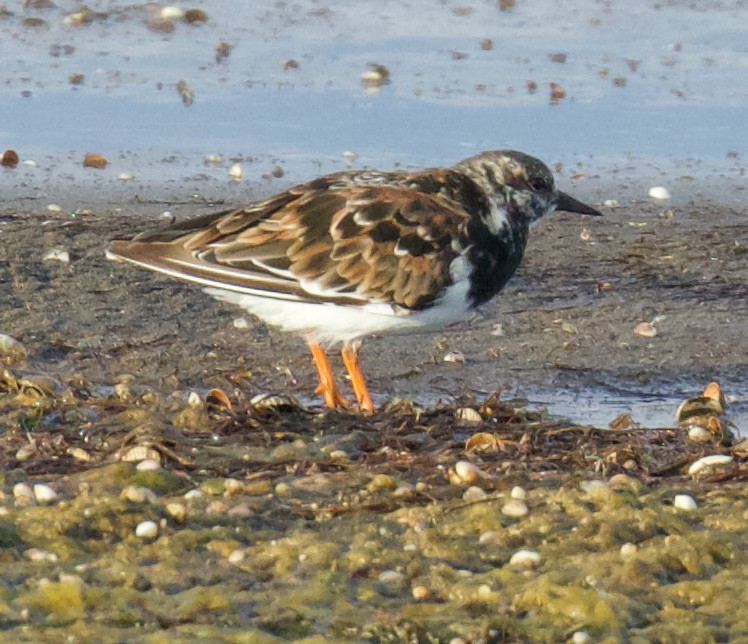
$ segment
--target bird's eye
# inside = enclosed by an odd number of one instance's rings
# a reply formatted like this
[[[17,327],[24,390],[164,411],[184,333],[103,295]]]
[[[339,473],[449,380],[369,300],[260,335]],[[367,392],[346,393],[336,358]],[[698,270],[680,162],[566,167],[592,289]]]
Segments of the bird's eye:
[[[536,191],[541,192],[547,191],[549,187],[547,181],[541,177],[536,177],[531,180],[530,184],[532,188]]]

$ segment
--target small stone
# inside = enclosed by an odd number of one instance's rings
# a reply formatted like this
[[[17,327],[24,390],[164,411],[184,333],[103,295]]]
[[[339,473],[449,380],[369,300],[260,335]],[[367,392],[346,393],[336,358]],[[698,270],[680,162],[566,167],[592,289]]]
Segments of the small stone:
[[[203,490],[195,488],[188,491],[184,495],[185,500],[191,501],[202,500],[207,496]]]
[[[674,499],[673,505],[677,509],[685,511],[695,511],[697,508],[697,504],[695,500],[692,496],[685,494],[677,494]]]
[[[411,590],[413,598],[417,601],[422,601],[428,599],[430,595],[430,592],[428,588],[422,585],[415,585]]]
[[[405,586],[405,575],[399,571],[393,570],[384,570],[379,574],[377,579],[379,590],[384,596],[395,596],[401,593]]]
[[[244,489],[244,485],[240,480],[233,478],[228,478],[224,480],[224,484],[225,490],[228,495],[233,495],[241,493]]]
[[[138,524],[135,529],[135,535],[140,538],[145,539],[154,539],[158,534],[158,525],[153,521],[147,520]]]
[[[502,506],[501,511],[503,515],[513,518],[520,518],[525,516],[530,512],[524,501],[517,499],[511,499]]]
[[[621,545],[620,552],[621,557],[630,557],[634,555],[638,551],[638,547],[634,544],[630,542],[627,542]]]
[[[287,497],[291,496],[292,491],[290,486],[284,482],[280,482],[275,485],[274,491],[275,495],[281,497]]]
[[[520,486],[514,486],[510,493],[510,498],[524,501],[526,497],[527,493],[525,489]]]
[[[127,172],[121,172],[117,177],[118,180],[123,181],[129,181],[134,179],[133,175]]]
[[[648,194],[649,197],[656,200],[666,200],[670,199],[670,194],[668,190],[664,187],[660,186],[654,186],[649,189]]]
[[[186,508],[183,503],[175,502],[171,502],[166,504],[165,509],[166,513],[173,518],[176,523],[183,523],[186,518]]]
[[[463,353],[459,351],[455,350],[449,352],[444,355],[443,360],[446,363],[458,363],[465,364],[465,358]]]
[[[241,563],[246,558],[246,553],[244,549],[234,549],[229,555],[227,559],[230,564],[235,565]]]
[[[579,630],[574,632],[571,638],[572,644],[589,644],[591,641],[591,637],[588,632],[583,630]]]
[[[26,483],[16,483],[13,488],[13,494],[16,499],[23,497],[26,498],[33,499],[35,498],[34,491],[30,485]]]
[[[78,447],[69,447],[66,453],[74,459],[80,462],[90,462],[94,459],[87,451],[82,448]]]
[[[129,485],[124,488],[120,496],[124,499],[133,503],[155,503],[157,499],[156,494],[151,489],[141,486]]]
[[[366,486],[368,491],[373,492],[380,490],[394,490],[397,486],[396,482],[389,475],[383,474],[376,474]]]
[[[409,498],[414,496],[416,491],[414,486],[411,484],[406,482],[398,485],[393,492],[393,496],[399,498]],[[332,458],[332,452],[331,455]]]
[[[48,212],[55,213],[59,213],[62,211],[62,207],[60,205],[52,203],[53,204],[48,204],[47,209]]]
[[[57,500],[58,496],[56,491],[48,485],[42,484],[35,484],[33,487],[33,493],[35,498],[38,503],[43,504],[50,503]]]
[[[58,559],[57,555],[53,553],[40,548],[29,548],[23,552],[24,558],[36,563],[43,563],[47,562],[51,563],[55,563]]]
[[[167,20],[179,20],[183,19],[185,15],[185,11],[180,7],[171,5],[162,7],[160,13],[160,18]]]
[[[535,568],[540,563],[541,559],[538,552],[527,549],[521,549],[514,553],[510,558],[509,565],[528,568]]]
[[[234,328],[241,330],[248,329],[250,325],[248,319],[241,317],[233,319],[233,324]]]
[[[501,540],[501,536],[499,532],[490,530],[484,532],[479,536],[478,543],[481,545],[498,542]]]
[[[243,166],[239,163],[235,163],[229,168],[228,172],[229,178],[234,181],[240,181],[243,176]]]
[[[155,459],[151,458],[147,458],[137,463],[136,468],[137,471],[155,471],[161,469],[161,465],[159,461]]]
[[[347,164],[353,164],[358,158],[358,154],[352,151],[348,150],[342,153],[342,155]]]
[[[83,166],[87,167],[99,169],[103,169],[107,166],[108,162],[106,158],[99,154],[95,153],[88,153],[84,155]]]
[[[603,201],[603,206],[611,208],[615,208],[619,205],[618,204],[617,200],[613,199],[608,199]]]
[[[487,497],[487,493],[481,488],[476,486],[471,486],[467,488],[463,494],[463,500],[470,502],[483,500]]]

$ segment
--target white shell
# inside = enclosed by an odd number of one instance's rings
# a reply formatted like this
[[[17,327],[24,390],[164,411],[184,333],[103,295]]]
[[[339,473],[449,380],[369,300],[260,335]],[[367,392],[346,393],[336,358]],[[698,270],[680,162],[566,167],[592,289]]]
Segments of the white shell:
[[[687,511],[693,511],[697,509],[697,504],[695,500],[692,496],[685,494],[679,494],[675,496],[673,504],[675,508],[680,510]]]
[[[670,193],[665,187],[661,186],[652,186],[648,192],[648,196],[653,199],[660,200],[666,200],[670,199]]]
[[[540,562],[541,558],[538,552],[527,549],[521,549],[514,553],[510,558],[509,565],[516,566],[520,566],[530,568],[535,568]]]
[[[689,466],[688,473],[691,476],[695,476],[703,470],[712,467],[726,465],[733,462],[732,456],[720,454],[715,454],[713,455],[705,456],[695,461]]]
[[[241,163],[235,163],[229,168],[228,173],[230,179],[237,181],[241,180],[243,176],[243,169]]]
[[[525,516],[530,512],[524,501],[517,499],[511,499],[505,503],[501,509],[503,515],[513,518],[520,518]]]
[[[162,7],[160,13],[160,17],[165,20],[179,20],[183,19],[185,15],[185,11],[180,7],[175,6],[171,5]]]
[[[138,524],[135,529],[135,535],[140,538],[147,539],[151,539],[155,538],[158,534],[158,525],[153,521],[147,520]]]
[[[524,501],[526,497],[527,492],[523,487],[519,486],[514,486],[510,493],[510,498]]]
[[[34,484],[33,489],[34,497],[38,503],[49,503],[55,501],[58,497],[57,492],[49,486],[44,484]]]

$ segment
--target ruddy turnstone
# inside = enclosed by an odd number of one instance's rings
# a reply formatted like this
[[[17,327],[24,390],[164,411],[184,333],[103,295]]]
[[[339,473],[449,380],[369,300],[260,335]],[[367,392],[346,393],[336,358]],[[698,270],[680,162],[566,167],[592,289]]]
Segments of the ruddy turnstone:
[[[374,407],[359,365],[360,338],[369,334],[447,324],[461,319],[472,309],[497,295],[517,269],[526,246],[530,226],[544,215],[556,210],[592,215],[602,214],[555,188],[552,173],[540,160],[518,151],[484,151],[451,167],[412,172],[345,171],[323,176],[246,207],[198,217],[161,230],[139,234],[131,240],[115,240],[108,249],[108,256],[203,285],[209,294],[242,307],[272,325],[305,335],[321,381],[317,389],[328,407],[349,405],[337,387],[323,346],[342,342],[342,355],[360,410],[372,411]]]

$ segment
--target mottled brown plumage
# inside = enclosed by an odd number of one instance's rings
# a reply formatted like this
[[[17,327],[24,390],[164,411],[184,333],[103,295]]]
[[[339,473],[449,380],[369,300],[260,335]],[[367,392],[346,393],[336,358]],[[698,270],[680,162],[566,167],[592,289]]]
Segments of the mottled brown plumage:
[[[239,305],[282,329],[303,331],[309,342],[320,374],[322,392],[329,407],[344,404],[319,341],[344,341],[343,357],[351,376],[361,409],[374,408],[358,367],[357,339],[368,333],[446,323],[462,318],[467,310],[488,300],[501,290],[521,262],[531,224],[556,208],[595,216],[600,213],[555,189],[552,174],[542,162],[518,151],[483,152],[452,167],[416,172],[347,171],[321,177],[244,208],[207,215],[168,228],[111,243],[108,256],[204,285],[212,295]]]

